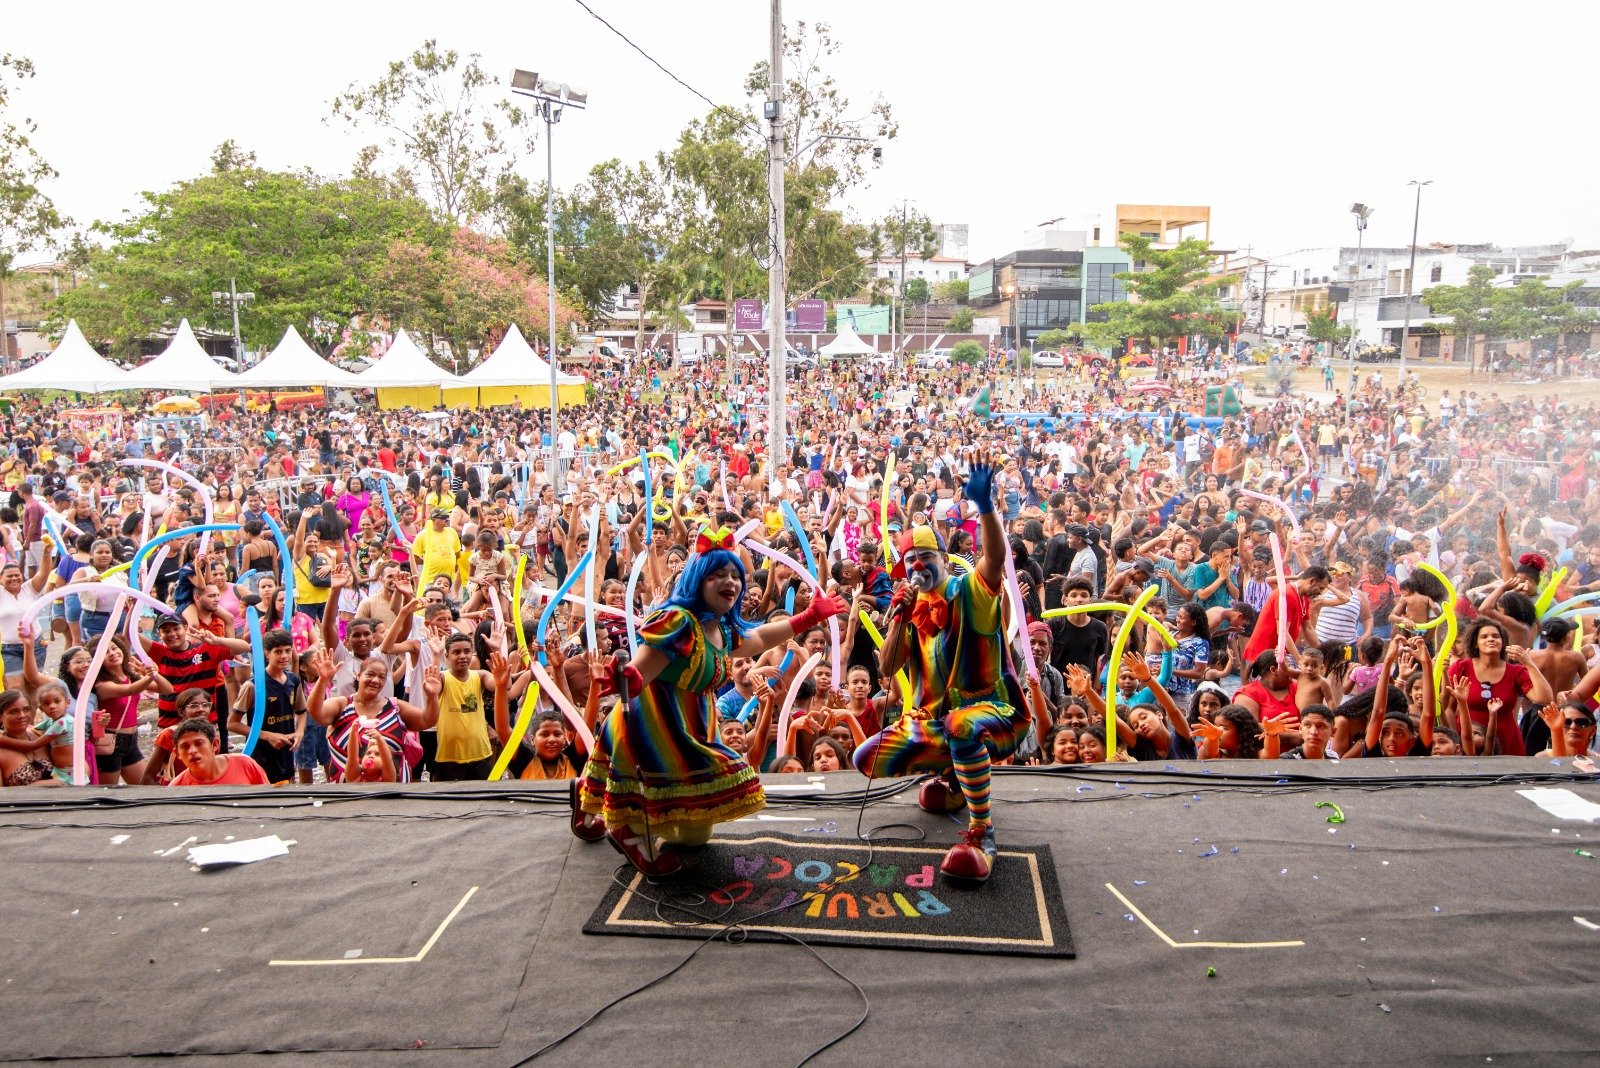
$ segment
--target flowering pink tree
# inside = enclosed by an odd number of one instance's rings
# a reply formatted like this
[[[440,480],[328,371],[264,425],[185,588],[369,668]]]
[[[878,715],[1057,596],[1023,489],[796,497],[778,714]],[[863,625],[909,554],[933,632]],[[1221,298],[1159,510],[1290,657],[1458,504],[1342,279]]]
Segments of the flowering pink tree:
[[[379,284],[381,312],[393,327],[404,328],[418,336],[424,350],[442,356],[448,353],[461,373],[486,356],[513,323],[529,338],[548,340],[547,286],[534,270],[518,260],[505,242],[464,228],[453,231],[441,247],[410,240],[392,242]],[[557,295],[557,336],[567,336],[580,315]]]

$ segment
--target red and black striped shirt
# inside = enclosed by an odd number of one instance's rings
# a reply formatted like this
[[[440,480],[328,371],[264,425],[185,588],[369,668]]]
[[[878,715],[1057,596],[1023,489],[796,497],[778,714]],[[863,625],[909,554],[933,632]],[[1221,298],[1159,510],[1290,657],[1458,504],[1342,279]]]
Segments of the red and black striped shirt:
[[[223,646],[207,643],[190,645],[182,650],[174,650],[163,643],[155,643],[150,650],[151,658],[155,663],[160,674],[173,688],[173,693],[158,695],[158,725],[164,727],[176,724],[179,720],[175,704],[177,695],[191,689],[215,690],[222,685],[221,666],[230,659],[232,654]],[[213,719],[217,702],[214,697]]]

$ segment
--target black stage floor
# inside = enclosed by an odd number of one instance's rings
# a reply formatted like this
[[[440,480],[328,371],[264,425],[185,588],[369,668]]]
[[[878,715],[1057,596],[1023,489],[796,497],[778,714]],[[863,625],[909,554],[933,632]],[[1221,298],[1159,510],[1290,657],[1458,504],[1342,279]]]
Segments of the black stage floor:
[[[1000,841],[1050,846],[1077,952],[1076,960],[822,946],[818,952],[871,999],[867,1022],[812,1063],[899,1065],[945,1063],[1217,1065],[1594,1063],[1600,1051],[1600,823],[1556,817],[1517,790],[1560,787],[1600,804],[1600,781],[1543,760],[1363,760],[1328,769],[1255,762],[1127,766],[1003,775],[994,789]],[[509,1066],[569,1030],[611,999],[664,973],[696,948],[689,940],[581,934],[621,859],[604,845],[584,846],[567,833],[563,795],[501,784],[435,787],[387,799],[339,788],[308,792],[4,792],[0,820],[6,960],[0,996],[0,1059],[27,1060],[189,1054],[210,1065],[275,1051],[272,1063]],[[540,1060],[550,1064],[793,1065],[861,1018],[862,995],[797,944],[714,942],[675,975],[613,1008]],[[767,817],[726,825],[722,835],[854,833],[864,779],[838,774],[819,797],[774,793]],[[185,861],[186,846],[274,834],[293,841],[288,856],[202,873]],[[868,805],[863,826],[913,822],[935,843],[955,840],[956,823],[919,813],[908,790]],[[782,790],[808,781],[794,775],[769,780]]]

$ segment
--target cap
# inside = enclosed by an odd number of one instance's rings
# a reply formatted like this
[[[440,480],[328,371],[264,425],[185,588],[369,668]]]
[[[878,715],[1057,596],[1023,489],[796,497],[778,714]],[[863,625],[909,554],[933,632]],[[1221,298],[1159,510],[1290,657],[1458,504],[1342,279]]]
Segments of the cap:
[[[176,615],[172,614],[166,614],[159,616],[156,624],[158,630],[162,627],[170,624],[182,627],[186,625],[182,619]]]
[[[899,552],[903,555],[914,550],[938,550],[939,546],[936,538],[931,528],[920,526],[916,526],[901,535],[898,544]]]
[[[1343,561],[1337,561],[1329,567],[1330,573],[1337,574],[1354,575],[1354,569],[1351,565]]]
[[[1065,533],[1069,536],[1074,536],[1087,541],[1089,530],[1086,526],[1079,524],[1072,524],[1067,526]]]
[[[431,511],[430,518],[433,519],[444,519],[448,520],[450,514],[445,510],[440,508],[436,508]]]

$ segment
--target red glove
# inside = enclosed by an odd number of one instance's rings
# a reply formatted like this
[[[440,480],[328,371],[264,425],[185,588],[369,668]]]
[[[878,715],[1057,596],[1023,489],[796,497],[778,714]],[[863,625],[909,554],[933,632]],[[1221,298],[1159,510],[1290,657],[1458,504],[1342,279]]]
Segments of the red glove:
[[[793,633],[797,636],[828,619],[843,614],[847,609],[847,603],[826,593],[819,593],[814,591],[809,605],[805,610],[791,617]]]
[[[915,587],[908,585],[900,585],[892,594],[888,610],[890,616],[904,620],[908,618],[913,608],[919,592]]]
[[[630,662],[620,664],[615,673],[615,687],[623,700],[630,700],[638,696],[644,688],[644,682],[641,672]]]

